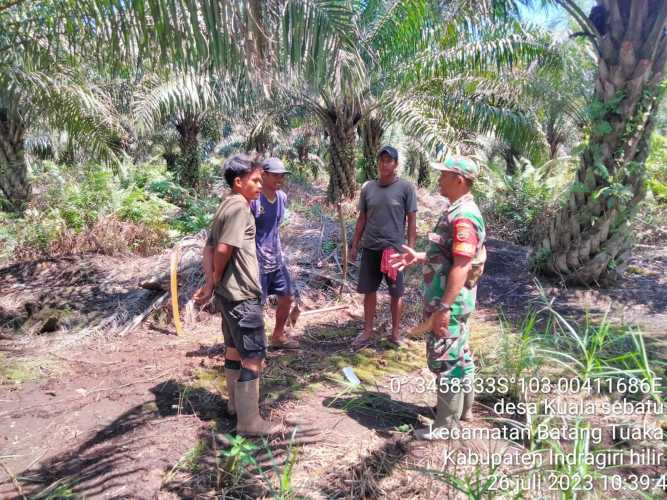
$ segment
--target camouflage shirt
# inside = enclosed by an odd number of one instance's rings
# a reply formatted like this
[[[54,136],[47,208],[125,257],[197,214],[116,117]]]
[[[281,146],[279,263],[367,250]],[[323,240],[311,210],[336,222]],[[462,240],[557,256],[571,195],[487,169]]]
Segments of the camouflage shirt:
[[[486,253],[484,245],[486,234],[484,221],[480,211],[471,194],[467,194],[455,201],[439,219],[433,232],[429,234],[429,244],[426,251],[427,262],[423,268],[424,276],[424,297],[425,313],[430,314],[441,299],[446,288],[446,281],[454,260],[454,255],[468,256],[473,258],[473,269],[469,275],[469,279],[457,297],[451,309],[451,316],[467,316],[475,310],[476,284],[486,259]]]

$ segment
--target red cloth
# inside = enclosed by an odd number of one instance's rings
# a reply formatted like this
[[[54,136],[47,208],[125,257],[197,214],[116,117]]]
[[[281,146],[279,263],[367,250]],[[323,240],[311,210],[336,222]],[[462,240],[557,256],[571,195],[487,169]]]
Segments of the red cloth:
[[[393,248],[389,247],[383,251],[381,261],[381,272],[387,275],[392,281],[396,281],[397,277],[398,271],[397,269],[393,268],[390,262],[390,258],[397,253]]]

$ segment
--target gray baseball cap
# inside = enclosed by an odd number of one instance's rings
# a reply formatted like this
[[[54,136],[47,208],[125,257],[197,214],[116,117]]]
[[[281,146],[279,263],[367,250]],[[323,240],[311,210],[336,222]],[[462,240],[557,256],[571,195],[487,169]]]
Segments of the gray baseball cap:
[[[291,174],[285,167],[284,163],[278,158],[273,157],[265,160],[261,163],[264,172],[276,174]]]
[[[382,154],[386,154],[392,158],[393,160],[398,161],[399,154],[398,153],[397,149],[389,145],[385,145],[379,150],[378,155],[378,159]]]

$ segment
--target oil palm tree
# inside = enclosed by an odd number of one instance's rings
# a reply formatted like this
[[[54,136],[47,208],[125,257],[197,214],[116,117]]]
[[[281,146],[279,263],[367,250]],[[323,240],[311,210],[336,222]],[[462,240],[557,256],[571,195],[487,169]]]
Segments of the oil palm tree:
[[[83,76],[52,62],[49,73],[25,65],[5,70],[0,76],[0,191],[6,209],[20,212],[30,199],[31,187],[26,156],[26,140],[32,129],[63,130],[66,134],[70,150],[84,151],[87,157],[113,163],[117,161],[125,136],[111,101],[101,88]],[[58,67],[56,74],[51,73]]]
[[[588,107],[588,140],[582,155],[572,192],[544,229],[544,236],[534,256],[535,268],[548,274],[561,277],[565,282],[591,284],[611,282],[620,277],[627,264],[633,242],[632,218],[645,195],[646,173],[645,166],[655,115],[664,92],[663,78],[667,51],[667,3],[662,0],[598,0],[588,17],[573,0],[558,0],[553,2],[563,7],[577,23],[581,34],[591,43],[597,55],[597,68],[593,98]]]
[[[54,100],[55,90],[32,79],[35,85],[22,88],[16,75],[32,63],[33,75],[42,74],[54,75],[60,67],[55,61],[78,65],[82,61],[104,72],[111,70],[131,73],[138,68],[154,68],[158,66],[179,69],[192,68],[226,75],[247,76],[254,87],[269,95],[273,87],[275,66],[296,68],[306,66],[321,70],[325,55],[345,41],[349,26],[346,2],[341,0],[249,0],[221,2],[217,0],[194,0],[186,2],[169,2],[165,0],[24,0],[13,0],[0,5],[0,25],[4,27],[0,35],[0,131],[2,150],[0,156],[0,177],[8,204],[18,209],[30,198],[30,191],[23,141],[28,123],[23,119],[27,105]],[[195,122],[184,119],[182,148],[193,150]],[[39,89],[45,97],[48,89],[49,98],[34,100],[28,93]],[[49,107],[39,108],[38,115],[47,116]],[[55,125],[66,126],[62,115]]]
[[[532,61],[544,53],[544,43],[520,30],[517,25],[496,27],[488,20],[473,23],[466,20],[472,13],[473,3],[462,2],[455,7],[425,0],[395,1],[350,2],[351,43],[341,43],[338,49],[328,54],[326,74],[301,71],[284,86],[297,102],[309,109],[320,121],[329,138],[330,176],[329,197],[331,201],[341,196],[353,196],[356,190],[355,149],[358,128],[363,141],[364,163],[372,165],[386,124],[398,121],[421,137],[429,150],[445,150],[447,134],[462,126],[482,130],[495,130],[522,135],[528,123],[516,110],[506,108],[511,99],[503,100],[495,90],[502,85],[490,77],[490,70]],[[364,175],[369,178],[374,173],[369,169]]]
[[[202,140],[218,140],[219,132],[226,115],[241,104],[237,98],[243,95],[243,84],[212,78],[209,74],[188,71],[169,75],[159,76],[154,74],[145,76],[134,96],[132,108],[138,130],[142,133],[151,135],[158,132],[160,136],[171,137],[169,130],[174,131],[177,139],[166,144],[165,159],[181,183],[188,187],[195,187],[199,179],[199,169],[202,156],[201,144]],[[178,145],[180,152],[177,156],[173,149],[173,145]]]
[[[550,39],[542,33],[528,30],[517,22],[488,17],[471,20],[468,9],[464,10],[455,17],[436,45],[409,61],[401,72],[404,76],[397,89],[386,94],[386,106],[394,120],[400,121],[413,139],[418,139],[425,151],[432,153],[446,154],[449,144],[456,144],[473,133],[492,133],[507,142],[522,143],[526,148],[541,140],[538,125],[530,107],[526,105],[522,82],[516,77],[530,67],[550,66],[559,64],[558,54],[552,49]]]

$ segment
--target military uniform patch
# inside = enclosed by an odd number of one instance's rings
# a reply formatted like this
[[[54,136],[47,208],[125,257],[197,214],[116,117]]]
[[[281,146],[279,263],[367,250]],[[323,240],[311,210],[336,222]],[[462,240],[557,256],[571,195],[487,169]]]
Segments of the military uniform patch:
[[[453,228],[453,237],[452,254],[467,257],[474,257],[477,252],[477,246],[478,242],[477,231],[473,223],[467,219],[456,219],[452,222]]]
[[[457,228],[457,233],[456,231],[455,239],[459,241],[466,241],[472,236],[472,232],[469,228],[465,227],[461,228]]]
[[[452,248],[453,254],[462,256],[466,256],[473,257],[476,252],[476,247],[472,243],[460,242],[455,242]]]

